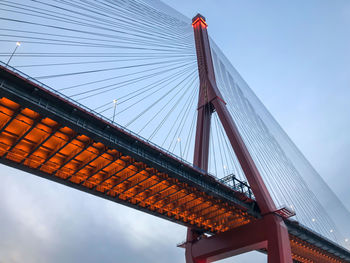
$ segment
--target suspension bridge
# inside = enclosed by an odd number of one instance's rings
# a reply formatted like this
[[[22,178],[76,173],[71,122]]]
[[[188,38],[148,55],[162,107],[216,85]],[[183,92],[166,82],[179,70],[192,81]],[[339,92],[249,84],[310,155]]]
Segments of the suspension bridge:
[[[350,262],[347,220],[349,213],[265,108],[208,34],[208,26],[205,18],[199,14],[191,20],[159,1],[143,0],[86,0],[16,1],[1,1],[0,31],[2,46],[0,56],[5,59],[0,65],[0,162],[9,166],[188,227],[186,241],[178,245],[185,249],[186,263],[210,262],[254,250],[268,254],[268,262]],[[13,52],[3,50],[20,40]],[[27,47],[21,52],[21,43]]]

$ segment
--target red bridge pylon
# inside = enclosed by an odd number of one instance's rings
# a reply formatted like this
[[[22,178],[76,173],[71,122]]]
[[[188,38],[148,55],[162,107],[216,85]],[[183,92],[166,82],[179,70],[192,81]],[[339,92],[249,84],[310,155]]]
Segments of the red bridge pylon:
[[[250,223],[204,239],[200,239],[200,234],[194,230],[189,228],[187,234],[187,238],[185,248],[186,263],[205,263],[223,259],[232,256],[251,251],[263,249],[267,251],[269,263],[292,263],[292,258],[289,237],[287,228],[282,218],[276,212],[276,207],[264,182],[228,110],[216,83],[214,68],[211,53],[206,21],[204,17],[199,14],[192,19],[196,47],[200,86],[198,104],[198,112],[195,145],[194,160],[194,165],[204,170],[208,170],[208,160],[211,116],[215,109],[242,168],[253,192],[261,212],[262,218]]]

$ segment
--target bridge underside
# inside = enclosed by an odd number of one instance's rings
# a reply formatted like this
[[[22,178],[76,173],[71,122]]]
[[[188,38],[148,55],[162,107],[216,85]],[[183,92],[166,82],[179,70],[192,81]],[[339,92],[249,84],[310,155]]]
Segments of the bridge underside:
[[[20,104],[6,98],[0,98],[0,123],[1,127],[0,142],[0,155],[3,161],[17,165],[30,172],[38,173],[42,176],[67,184],[73,184],[83,190],[94,191],[116,201],[126,202],[155,214],[165,216],[172,220],[178,221],[195,226],[206,231],[219,232],[247,223],[251,220],[246,212],[214,199],[205,193],[191,187],[148,165],[92,139],[86,135],[80,134],[67,127],[62,127],[59,123],[28,108],[22,108]]]
[[[0,110],[0,162],[2,163],[69,186],[137,209],[196,229],[205,233],[221,233],[257,220],[259,213],[254,201],[242,193],[234,191],[213,178],[198,171],[145,142],[99,118],[16,74],[1,67]],[[329,241],[322,241],[322,238],[291,222],[286,222],[289,229],[293,258],[299,262],[347,262],[350,258],[348,253]]]

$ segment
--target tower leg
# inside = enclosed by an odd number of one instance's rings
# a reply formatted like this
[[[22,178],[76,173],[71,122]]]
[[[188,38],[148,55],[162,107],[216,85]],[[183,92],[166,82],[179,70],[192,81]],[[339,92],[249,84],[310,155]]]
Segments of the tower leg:
[[[269,226],[267,231],[268,245],[268,263],[292,263],[292,258],[289,235],[287,228],[283,221],[283,219],[273,214],[265,216],[264,220],[266,220],[266,225]]]
[[[194,159],[193,164],[200,168],[204,170],[208,170],[209,147],[210,132],[211,116],[212,112],[209,105],[205,105],[198,109],[197,120],[197,124],[195,142],[195,146]]]
[[[192,251],[192,247],[194,243],[198,240],[199,235],[197,232],[190,228],[187,228],[187,233],[185,249],[185,257],[186,263],[207,263],[207,261],[206,259],[198,260],[200,259],[195,259],[193,254]]]

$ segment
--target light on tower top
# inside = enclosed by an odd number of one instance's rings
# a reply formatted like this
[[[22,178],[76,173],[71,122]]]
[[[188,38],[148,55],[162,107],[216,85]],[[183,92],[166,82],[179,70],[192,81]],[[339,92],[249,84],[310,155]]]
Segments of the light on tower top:
[[[202,27],[207,28],[208,25],[207,24],[205,19],[202,15],[198,14],[192,19],[192,26],[195,27],[197,25],[201,25]]]

